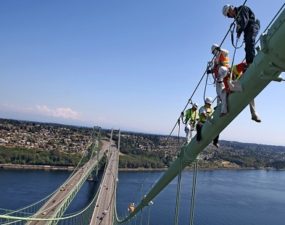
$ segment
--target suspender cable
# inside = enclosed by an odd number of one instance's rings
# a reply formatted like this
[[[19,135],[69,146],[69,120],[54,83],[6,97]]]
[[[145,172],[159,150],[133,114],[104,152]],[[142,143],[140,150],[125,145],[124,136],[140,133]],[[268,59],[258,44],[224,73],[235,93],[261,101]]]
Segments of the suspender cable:
[[[180,171],[178,177],[177,189],[176,198],[175,216],[175,223],[173,224],[178,225],[179,219],[179,214],[180,200],[181,184],[182,166],[182,160],[180,155]]]
[[[150,223],[150,214],[151,206],[149,206],[148,211],[148,217],[147,222],[148,220],[147,225],[151,224]]]
[[[143,225],[143,207],[141,210],[141,219],[140,217],[141,221],[140,219],[140,225]]]
[[[181,182],[182,166],[182,155],[178,156],[180,157],[180,169],[178,177],[177,187],[176,198],[175,215],[175,221],[174,225],[178,225],[179,219],[179,215],[180,199]],[[179,143],[180,127],[180,119],[177,121],[178,125],[178,145]]]
[[[230,83],[232,81],[232,77],[233,67],[235,58],[236,50],[239,48],[234,47],[233,59],[232,60],[230,71]],[[236,39],[236,45],[235,45],[236,47],[239,39]]]
[[[196,187],[197,176],[198,168],[198,162],[196,161],[195,160],[193,173],[192,186],[191,202],[190,211],[190,225],[193,225],[194,221],[194,215],[195,203]]]

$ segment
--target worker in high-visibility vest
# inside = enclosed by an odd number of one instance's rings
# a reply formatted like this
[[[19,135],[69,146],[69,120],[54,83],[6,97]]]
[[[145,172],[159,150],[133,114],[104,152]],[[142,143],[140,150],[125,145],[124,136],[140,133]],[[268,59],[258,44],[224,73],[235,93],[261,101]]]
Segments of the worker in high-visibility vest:
[[[245,62],[241,62],[241,63],[234,65],[232,69],[232,79],[240,79],[240,78],[243,74],[247,68],[247,63]],[[255,107],[255,103],[254,99],[249,103],[251,115],[252,118],[251,119],[257,122],[261,122],[261,120],[256,111]]]
[[[207,73],[213,73],[215,78],[217,97],[218,95],[217,101],[218,105],[220,102],[221,106],[221,109],[220,116],[224,116],[228,113],[227,104],[228,86],[227,82],[229,71],[230,66],[229,65],[229,61],[228,50],[224,49],[221,49],[217,44],[213,44],[211,48],[211,51],[213,55],[214,53],[213,66],[210,68],[208,68]]]
[[[196,126],[197,133],[196,138],[196,139],[198,142],[202,140],[202,136],[201,131],[202,133],[202,128],[204,124],[206,121],[211,119],[214,111],[211,106],[212,104],[212,98],[208,97],[205,100],[205,105],[200,108],[199,111],[199,121]],[[219,145],[219,134],[213,141],[213,145],[217,147],[218,149]]]
[[[194,130],[195,130],[196,124],[199,119],[198,105],[195,103],[193,103],[191,108],[187,109],[184,115],[184,112],[181,113],[182,121],[185,125],[185,131],[186,135],[187,143],[190,143],[191,139],[192,139]]]
[[[130,203],[128,207],[128,211],[129,213],[133,213],[135,209],[135,204],[134,203]]]

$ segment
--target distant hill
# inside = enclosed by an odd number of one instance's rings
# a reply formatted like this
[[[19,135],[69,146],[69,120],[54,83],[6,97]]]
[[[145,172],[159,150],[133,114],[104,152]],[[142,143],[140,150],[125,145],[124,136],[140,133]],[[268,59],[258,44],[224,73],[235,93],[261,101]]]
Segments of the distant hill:
[[[268,168],[285,169],[285,146],[277,146],[227,141],[220,141],[221,147],[218,149],[210,144],[199,156],[199,166],[205,168]],[[122,132],[121,143],[121,152],[125,154],[120,158],[120,167],[134,168],[141,167],[149,168],[168,167],[175,158],[179,151],[179,147],[185,143],[185,138],[180,138],[179,143],[177,137],[170,137],[167,142],[167,136],[145,134],[129,132]]]
[[[92,141],[92,127],[82,127],[58,124],[23,121],[4,119],[0,119],[0,163],[46,164],[61,165],[75,165],[80,158],[80,155],[89,148]],[[227,141],[221,141],[219,150],[210,144],[199,156],[199,167],[206,168],[266,168],[285,169],[285,146],[277,146]],[[180,148],[185,142],[185,138],[171,136],[159,135],[122,131],[121,134],[121,153],[119,166],[123,168],[167,168],[175,160]],[[110,138],[110,129],[101,129],[102,137]],[[113,140],[118,141],[117,132],[114,132]]]

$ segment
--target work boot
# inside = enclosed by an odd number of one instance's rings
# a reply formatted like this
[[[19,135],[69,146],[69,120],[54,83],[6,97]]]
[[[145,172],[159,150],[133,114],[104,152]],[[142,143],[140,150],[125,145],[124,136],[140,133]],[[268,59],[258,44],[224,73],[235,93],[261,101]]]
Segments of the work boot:
[[[217,143],[213,143],[213,145],[217,148],[219,148],[220,145]]]
[[[259,123],[261,122],[261,120],[257,115],[253,115],[251,119]]]
[[[228,114],[226,113],[222,113],[221,112],[220,117],[222,117],[226,115]]]

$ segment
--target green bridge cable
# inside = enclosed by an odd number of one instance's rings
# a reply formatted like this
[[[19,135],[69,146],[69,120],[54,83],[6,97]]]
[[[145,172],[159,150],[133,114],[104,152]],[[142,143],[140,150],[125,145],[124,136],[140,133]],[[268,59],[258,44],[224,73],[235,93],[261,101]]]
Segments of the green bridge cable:
[[[179,214],[180,200],[181,186],[182,168],[182,161],[180,156],[180,167],[178,177],[177,187],[176,196],[176,202],[175,213],[175,217],[174,224],[177,225],[178,225],[179,219]]]
[[[259,41],[263,33],[265,33],[269,28],[272,24],[283,9],[285,5],[285,2],[280,8],[273,18],[267,26],[261,35],[260,35],[255,44],[256,45]]]
[[[194,163],[193,177],[192,180],[192,192],[191,197],[190,214],[190,225],[193,225],[194,221],[194,216],[195,202],[196,188],[197,178],[198,164],[197,159]]]

